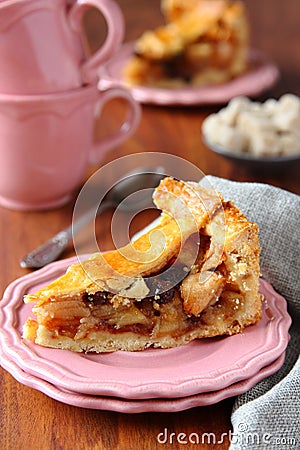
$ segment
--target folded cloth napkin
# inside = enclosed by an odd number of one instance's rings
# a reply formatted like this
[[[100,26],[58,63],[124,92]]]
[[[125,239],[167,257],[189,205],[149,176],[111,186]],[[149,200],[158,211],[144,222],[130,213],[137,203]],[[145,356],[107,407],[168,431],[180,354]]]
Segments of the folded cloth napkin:
[[[291,338],[287,349],[285,362],[282,368],[275,374],[260,382],[246,393],[237,397],[235,401],[231,418],[233,427],[233,433],[230,437],[230,450],[260,449],[300,449],[300,360],[299,356],[300,340],[300,259],[299,251],[300,233],[300,197],[296,195],[278,188],[258,183],[243,183],[230,181],[207,175],[205,184],[209,183],[223,195],[225,200],[233,200],[238,207],[244,212],[248,219],[257,223],[260,229],[261,259],[261,275],[288,301],[288,309],[293,321],[290,331]]]

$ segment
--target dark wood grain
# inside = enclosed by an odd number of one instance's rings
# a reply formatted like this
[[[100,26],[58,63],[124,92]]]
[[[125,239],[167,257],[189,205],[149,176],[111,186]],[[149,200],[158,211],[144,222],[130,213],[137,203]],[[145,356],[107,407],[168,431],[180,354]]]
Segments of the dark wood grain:
[[[82,409],[60,403],[37,391],[20,384],[6,370],[0,369],[1,388],[0,393],[0,448],[8,450],[47,449],[139,449],[150,450],[164,448],[168,449],[193,448],[225,450],[229,445],[228,435],[222,444],[204,442],[198,446],[190,444],[183,445],[173,440],[163,445],[157,442],[157,435],[167,428],[169,433],[199,433],[215,433],[217,438],[231,429],[230,416],[234,399],[230,399],[208,407],[201,407],[178,413],[161,414],[150,413],[129,415],[111,412]],[[202,122],[207,115],[218,110],[220,106],[209,107],[173,108],[144,105],[141,123],[133,136],[121,145],[105,155],[103,164],[124,155],[150,151],[162,151],[183,157],[194,164],[207,174],[212,174],[234,180],[263,182],[278,186],[299,194],[300,190],[299,165],[286,169],[282,168],[275,172],[265,171],[255,172],[211,153],[202,142],[200,130]],[[278,63],[282,75],[278,84],[260,98],[277,97],[286,92],[292,92],[300,95],[300,10],[298,0],[273,1],[246,0],[252,31],[252,45],[262,50]],[[0,233],[1,237],[0,256],[1,271],[0,284],[1,295],[10,281],[28,272],[19,267],[19,260],[26,253],[69,224],[71,220],[74,201],[64,207],[53,211],[23,213],[0,208]],[[161,21],[158,0],[119,0],[126,22],[126,40],[135,39],[145,29],[158,25]],[[117,127],[124,114],[124,104],[115,101],[105,109],[101,122],[94,131],[97,137]],[[85,20],[91,48],[95,48],[102,38],[100,19],[95,13],[89,13]],[[103,249],[109,249],[112,244],[109,228],[111,214],[108,212],[102,216],[99,231]],[[73,256],[74,252],[71,245],[65,252],[63,257]],[[143,226],[147,221],[147,217],[141,217],[137,226]],[[92,167],[87,174],[91,173],[98,167]]]

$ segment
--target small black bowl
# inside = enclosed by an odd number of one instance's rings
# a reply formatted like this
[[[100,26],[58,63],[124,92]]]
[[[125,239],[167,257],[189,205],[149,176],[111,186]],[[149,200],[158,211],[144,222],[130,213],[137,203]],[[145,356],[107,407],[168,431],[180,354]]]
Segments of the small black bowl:
[[[291,166],[300,161],[300,151],[297,155],[275,156],[255,156],[248,153],[243,153],[233,152],[219,145],[212,144],[203,137],[203,141],[206,146],[212,151],[236,163],[241,164],[248,167],[252,169],[261,170],[274,169],[278,170],[286,168]]]

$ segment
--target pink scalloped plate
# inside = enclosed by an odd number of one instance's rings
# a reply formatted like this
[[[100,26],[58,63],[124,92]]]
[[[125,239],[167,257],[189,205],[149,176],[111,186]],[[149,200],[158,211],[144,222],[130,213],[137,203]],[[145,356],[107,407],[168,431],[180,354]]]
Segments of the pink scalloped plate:
[[[187,345],[171,349],[149,349],[139,352],[117,352],[102,354],[92,354],[76,353],[64,350],[42,347],[22,338],[22,326],[31,314],[32,304],[23,304],[23,295],[34,292],[64,273],[67,267],[78,261],[76,257],[52,263],[44,268],[17,279],[8,286],[1,301],[0,318],[0,344],[9,358],[23,370],[32,375],[53,384],[62,389],[92,395],[112,396],[130,399],[161,398],[170,398],[183,397],[223,389],[234,383],[253,377],[257,372],[277,359],[285,350],[289,339],[288,332],[291,322],[285,299],[274,291],[266,281],[261,280],[261,293],[265,296],[262,318],[256,325],[246,328],[244,332],[233,336],[196,340]]]
[[[122,74],[124,66],[133,54],[134,42],[126,42],[120,49],[106,64],[102,65],[99,71],[99,87],[104,88],[121,85],[129,88],[133,96],[137,102],[160,105],[180,105],[185,106],[215,104],[221,104],[226,103],[231,99],[236,96],[242,95],[251,97],[259,95],[273,86],[279,80],[279,68],[258,50],[251,49],[249,53],[249,70],[243,74],[228,82],[219,85],[195,86],[171,89],[141,86],[128,86],[123,79]]]
[[[249,379],[236,383],[218,391],[194,395],[182,398],[131,400],[127,400],[115,397],[95,396],[64,390],[44,380],[34,376],[24,371],[4,353],[0,349],[0,363],[16,380],[25,385],[40,391],[49,397],[66,404],[84,408],[112,411],[126,413],[161,412],[177,412],[200,406],[205,406],[217,403],[227,398],[239,395],[247,391],[260,381],[278,371],[284,362],[285,356],[285,352],[281,355],[272,363],[262,369]]]

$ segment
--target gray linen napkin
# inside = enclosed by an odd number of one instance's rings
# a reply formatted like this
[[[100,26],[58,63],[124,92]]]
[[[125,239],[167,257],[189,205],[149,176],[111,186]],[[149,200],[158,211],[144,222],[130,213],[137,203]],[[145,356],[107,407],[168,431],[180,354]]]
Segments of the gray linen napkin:
[[[206,179],[216,189],[220,191],[226,200],[233,200],[238,207],[244,212],[248,219],[257,223],[260,229],[261,259],[261,271],[264,278],[271,283],[275,290],[285,297],[288,303],[288,308],[293,321],[290,331],[291,338],[287,349],[285,362],[282,368],[275,374],[260,382],[246,393],[237,397],[234,404],[232,415],[233,434],[229,436],[231,441],[230,450],[244,450],[249,448],[257,450],[272,449],[300,449],[300,362],[299,356],[300,340],[300,262],[299,253],[300,231],[300,197],[284,190],[260,183],[243,183],[230,181],[207,175]]]

